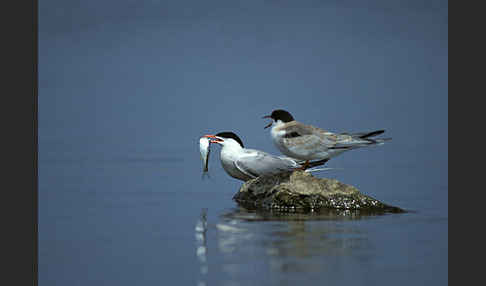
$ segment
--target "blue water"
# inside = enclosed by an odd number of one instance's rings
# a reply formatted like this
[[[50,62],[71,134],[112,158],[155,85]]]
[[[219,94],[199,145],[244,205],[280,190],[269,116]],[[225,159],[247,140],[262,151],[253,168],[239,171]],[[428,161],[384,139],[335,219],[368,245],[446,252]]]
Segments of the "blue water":
[[[236,4],[225,1],[186,2],[172,1],[84,1],[79,3],[49,0],[39,4],[39,285],[288,285],[303,282],[307,285],[448,285],[448,71],[447,2],[393,1],[372,1],[365,5],[359,1],[333,2],[252,1]],[[336,178],[383,202],[406,209],[407,213],[369,216],[352,214],[338,216],[327,214],[305,216],[247,211],[231,200],[242,184],[225,173],[219,162],[219,146],[213,147],[209,163],[210,177],[203,180],[197,140],[201,135],[234,130],[247,146],[278,155],[262,117],[278,107],[288,109],[297,120],[337,132],[354,132],[384,129],[393,140],[382,146],[351,151],[329,161],[328,166],[341,169],[316,173],[318,177]]]

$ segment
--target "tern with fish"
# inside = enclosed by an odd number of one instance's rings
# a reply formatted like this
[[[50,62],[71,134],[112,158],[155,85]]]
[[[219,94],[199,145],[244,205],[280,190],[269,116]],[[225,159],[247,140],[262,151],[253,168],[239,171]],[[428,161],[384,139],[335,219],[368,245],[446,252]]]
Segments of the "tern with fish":
[[[204,137],[210,139],[210,143],[215,143],[222,146],[220,156],[223,169],[232,177],[240,180],[245,181],[264,175],[268,175],[275,174],[287,171],[302,169],[303,165],[298,160],[284,156],[275,156],[259,150],[245,148],[241,139],[234,132],[221,132],[215,135],[205,135]],[[322,165],[328,160],[321,160],[309,163],[309,167],[313,167]],[[322,168],[320,169],[311,169],[305,170],[310,172],[314,171],[327,170],[332,168]]]

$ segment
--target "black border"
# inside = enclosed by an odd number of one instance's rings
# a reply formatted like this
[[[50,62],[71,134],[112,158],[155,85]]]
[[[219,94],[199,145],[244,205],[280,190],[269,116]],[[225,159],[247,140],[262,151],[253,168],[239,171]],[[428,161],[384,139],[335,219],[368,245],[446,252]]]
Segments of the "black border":
[[[2,144],[2,153],[1,160],[3,164],[1,180],[2,206],[2,257],[3,263],[1,279],[3,285],[38,285],[38,192],[37,161],[38,157],[37,130],[37,61],[38,39],[38,0],[32,1],[11,1],[2,3],[2,34],[1,48],[2,54],[2,98],[3,103],[0,115],[2,126],[1,140]]]
[[[33,138],[33,159],[34,163],[33,182],[33,215],[32,213],[33,221],[33,234],[34,240],[32,277],[33,285],[38,285],[38,149],[38,77],[38,13],[38,0],[33,0],[32,14],[33,20],[32,18],[33,34],[33,69],[33,88],[32,86],[33,94]]]
[[[473,5],[469,2],[448,1],[448,135],[448,183],[449,187],[448,192],[449,210],[448,223],[448,279],[450,285],[472,285],[480,283],[484,271],[483,256],[484,235],[482,234],[484,202],[484,183],[480,180],[485,176],[483,155],[483,143],[472,143],[483,140],[484,126],[484,103],[479,101],[486,95],[483,90],[484,74],[483,68],[484,56],[484,30],[481,23],[484,17],[479,4]]]

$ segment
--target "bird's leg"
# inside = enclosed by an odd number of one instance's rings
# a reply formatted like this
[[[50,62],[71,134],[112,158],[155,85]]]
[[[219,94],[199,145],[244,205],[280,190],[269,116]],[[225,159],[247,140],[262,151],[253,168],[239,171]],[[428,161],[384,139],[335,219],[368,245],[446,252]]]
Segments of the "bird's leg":
[[[306,170],[309,166],[309,160],[306,160],[304,164],[300,167],[295,170],[302,170],[302,171]]]

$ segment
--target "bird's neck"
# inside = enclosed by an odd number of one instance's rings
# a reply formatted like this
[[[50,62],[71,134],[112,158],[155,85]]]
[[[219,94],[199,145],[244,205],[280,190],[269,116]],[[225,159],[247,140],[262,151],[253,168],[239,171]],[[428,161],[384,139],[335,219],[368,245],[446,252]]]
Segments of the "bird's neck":
[[[226,145],[222,146],[221,152],[221,156],[229,159],[234,158],[240,153],[243,148],[240,145],[236,144],[232,144],[230,145]]]
[[[271,135],[273,139],[279,138],[285,135],[286,133],[285,129],[281,128],[285,125],[285,123],[279,120],[278,121],[274,123],[271,129]]]

